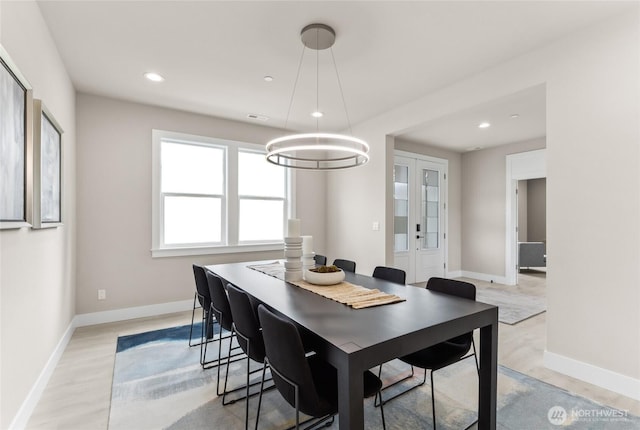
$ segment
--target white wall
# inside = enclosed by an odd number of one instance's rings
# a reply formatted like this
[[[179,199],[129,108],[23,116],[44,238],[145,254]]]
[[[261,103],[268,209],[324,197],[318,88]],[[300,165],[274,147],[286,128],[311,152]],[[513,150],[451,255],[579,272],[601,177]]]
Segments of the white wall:
[[[386,216],[387,204],[387,195],[391,195],[391,206],[393,202],[391,181],[387,181],[387,176],[392,177],[393,165],[393,140],[387,141],[387,135],[373,125],[364,127],[352,127],[354,135],[367,141],[370,146],[370,162],[363,166],[327,173],[327,257],[331,261],[337,257],[356,261],[356,273],[371,274],[375,266],[391,264],[393,260],[392,217]],[[379,222],[380,230],[376,231],[372,229],[372,222]],[[391,239],[385,238],[385,232],[391,230]],[[390,254],[386,253],[390,248]]]
[[[505,277],[506,209],[506,155],[545,148],[545,139],[541,138],[528,141],[489,148],[482,150],[463,153],[462,158],[462,271],[485,275],[486,278],[501,279]]]
[[[74,90],[36,3],[31,1],[17,2],[4,2],[0,3],[0,42],[32,86],[34,97],[43,101],[64,130],[63,141],[64,223],[62,227],[40,230],[23,229],[0,231],[0,363],[0,428],[8,428],[75,314],[75,169],[76,135]]]
[[[546,178],[539,178],[526,181],[528,185],[527,206],[527,212],[526,216],[528,220],[527,225],[527,235],[530,241],[546,242]]]
[[[527,242],[528,232],[528,180],[519,180],[517,186],[517,205],[518,218],[517,222],[518,230],[518,241],[523,242]]]
[[[639,15],[637,10],[620,19],[611,22],[555,45],[548,55],[558,61],[547,81],[547,223],[548,283],[547,350],[557,355],[575,359],[640,380],[640,222],[640,185],[639,152],[640,132],[640,32],[638,26]],[[604,173],[604,180],[598,180],[597,172]],[[640,382],[635,395],[640,399]]]
[[[548,276],[547,350],[561,359],[569,359],[620,375],[638,386],[640,379],[640,242],[639,114],[640,43],[638,4],[636,10],[584,29],[548,46],[543,47],[428,95],[354,127],[354,134],[364,136],[372,146],[370,166],[329,175],[327,192],[333,199],[327,217],[330,246],[370,268],[373,262],[387,255],[392,242],[386,239],[392,232],[371,232],[370,220],[379,220],[384,230],[389,230],[392,198],[388,184],[392,177],[387,165],[386,137],[435,119],[541,84],[547,84],[547,202]],[[594,173],[604,169],[606,180],[594,181]],[[599,383],[587,372],[576,376]],[[353,210],[339,209],[350,206],[352,199],[358,206]],[[466,223],[463,217],[462,226],[464,251]],[[602,204],[593,205],[594,196],[602,197]],[[606,226],[594,233],[594,225]],[[462,267],[467,268],[463,250]],[[463,214],[467,211],[463,198]],[[496,266],[501,274],[505,268]]]
[[[156,129],[263,144],[276,135],[279,130],[210,117],[80,93],[77,98],[78,117],[78,228],[77,313],[80,314],[193,299],[194,289],[192,263],[211,264],[229,262],[282,258],[282,251],[207,256],[151,258],[151,131]],[[301,233],[313,235],[316,250],[324,252],[325,220],[325,172],[297,172],[297,215],[301,220]],[[97,289],[106,289],[107,301],[97,301]]]

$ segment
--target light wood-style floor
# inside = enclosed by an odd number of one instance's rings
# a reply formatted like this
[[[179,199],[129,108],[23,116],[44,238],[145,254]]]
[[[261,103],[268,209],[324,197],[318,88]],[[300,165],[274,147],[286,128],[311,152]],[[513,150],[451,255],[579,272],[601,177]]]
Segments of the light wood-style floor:
[[[28,429],[107,430],[110,404],[112,377],[117,336],[190,323],[191,311],[163,316],[78,328],[73,335],[71,340],[54,372],[50,381],[27,426]],[[504,324],[499,325],[499,363],[503,365],[608,406],[628,411],[635,415],[640,415],[640,402],[631,399],[544,368],[542,361],[546,334],[545,312],[513,326]],[[544,296],[546,281],[544,272],[531,272],[519,276],[519,286],[507,287],[475,280],[468,280],[479,287],[504,288]]]

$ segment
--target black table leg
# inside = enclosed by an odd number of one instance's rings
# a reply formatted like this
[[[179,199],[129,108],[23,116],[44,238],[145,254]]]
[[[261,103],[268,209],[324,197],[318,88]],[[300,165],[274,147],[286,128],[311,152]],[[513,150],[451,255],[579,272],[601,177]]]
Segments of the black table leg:
[[[478,430],[496,430],[497,390],[497,374],[498,328],[497,309],[496,307],[494,321],[491,325],[480,328],[480,358],[479,393]]]
[[[353,430],[364,429],[363,390],[363,371],[348,365],[338,367],[338,389],[339,427],[340,430]]]

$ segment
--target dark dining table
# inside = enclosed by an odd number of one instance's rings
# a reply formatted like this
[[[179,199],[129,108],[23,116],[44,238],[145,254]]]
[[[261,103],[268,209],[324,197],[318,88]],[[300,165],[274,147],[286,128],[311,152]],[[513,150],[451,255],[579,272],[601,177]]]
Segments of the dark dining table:
[[[212,265],[205,267],[224,280],[244,290],[253,298],[294,321],[316,353],[334,366],[338,373],[339,429],[344,430],[364,429],[362,372],[375,366],[476,329],[480,329],[478,430],[496,429],[498,314],[499,309],[495,306],[434,292],[421,288],[396,284],[369,276],[346,272],[345,281],[369,288],[375,288],[405,298],[403,302],[361,309],[354,309],[248,267],[252,265],[267,264],[274,261],[264,261]]]

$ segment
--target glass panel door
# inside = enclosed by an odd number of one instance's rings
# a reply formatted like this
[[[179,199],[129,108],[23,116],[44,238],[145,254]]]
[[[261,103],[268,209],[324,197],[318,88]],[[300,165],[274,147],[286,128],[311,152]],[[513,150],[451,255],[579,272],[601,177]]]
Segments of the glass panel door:
[[[409,246],[409,178],[409,170],[408,166],[400,165],[395,165],[394,168],[394,252],[407,251]]]
[[[424,231],[421,245],[423,249],[439,249],[440,216],[439,205],[440,197],[439,174],[438,170],[422,169],[422,198],[421,207],[422,211],[421,218]]]

